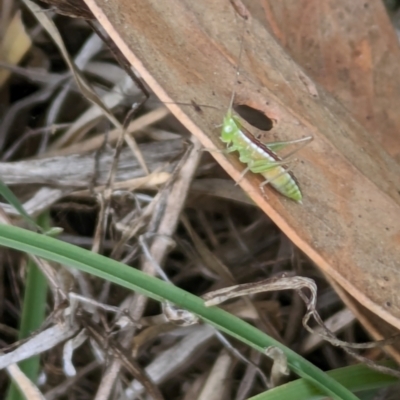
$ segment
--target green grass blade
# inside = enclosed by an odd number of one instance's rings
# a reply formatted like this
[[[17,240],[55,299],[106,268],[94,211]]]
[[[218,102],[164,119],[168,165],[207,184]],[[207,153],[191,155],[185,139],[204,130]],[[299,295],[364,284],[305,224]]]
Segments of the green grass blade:
[[[45,314],[47,291],[47,282],[44,276],[38,267],[32,260],[28,260],[24,297],[18,338],[21,340],[28,337],[32,332],[40,328],[45,318]],[[35,383],[38,377],[40,365],[40,356],[35,356],[20,362],[19,366],[21,370],[31,381]],[[12,382],[7,396],[7,400],[25,400],[25,396],[20,392],[16,384]],[[48,212],[39,217],[38,224],[47,230],[49,226],[49,221]]]
[[[25,210],[22,205],[17,198],[4,182],[0,180],[0,194],[7,202],[13,206],[26,221],[35,228],[39,230],[41,229]]]
[[[369,368],[364,365],[355,365],[334,370],[326,373],[331,377],[353,392],[368,390],[373,390],[386,387],[399,382],[398,379],[392,376],[380,373]],[[321,400],[327,397],[318,388],[311,385],[304,379],[297,380],[280,386],[253,397],[248,400],[284,400],[288,399],[305,400]],[[397,366],[392,360],[382,365],[393,368]]]
[[[210,324],[261,352],[269,346],[279,347],[286,355],[289,367],[297,374],[318,387],[325,393],[335,399],[350,400],[355,400],[357,397],[322,371],[296,353],[251,325],[228,313],[216,307],[205,308],[203,300],[179,288],[143,273],[116,261],[55,239],[19,228],[11,226],[0,225],[0,244],[9,247],[37,255],[47,259],[67,265],[102,278],[143,294],[159,301],[167,300],[197,315]]]

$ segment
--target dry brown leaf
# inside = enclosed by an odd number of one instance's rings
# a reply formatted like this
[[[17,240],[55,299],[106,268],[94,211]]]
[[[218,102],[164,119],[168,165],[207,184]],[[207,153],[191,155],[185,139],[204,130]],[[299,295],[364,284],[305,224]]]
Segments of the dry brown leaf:
[[[394,326],[400,329],[400,303],[397,295],[400,279],[398,269],[400,261],[400,168],[386,153],[375,138],[371,137],[360,124],[353,119],[345,109],[301,70],[255,18],[247,22],[244,52],[241,62],[241,85],[237,85],[236,101],[261,110],[274,122],[270,140],[296,139],[312,134],[315,140],[300,152],[303,162],[296,166],[295,172],[304,192],[303,206],[296,204],[268,190],[268,201],[258,189],[259,177],[249,174],[239,183],[249,195],[278,225],[283,231],[325,271],[368,308]],[[220,124],[228,103],[234,79],[240,44],[242,20],[237,16],[229,2],[174,0],[163,2],[155,0],[85,0],[89,7],[128,59],[162,100],[172,102],[194,102],[219,107],[221,111],[204,107],[200,113],[194,108],[169,104],[169,108],[178,118],[207,148],[222,147],[216,125]],[[235,180],[243,169],[235,154],[228,157],[218,152],[211,153]]]
[[[400,143],[398,132],[400,121],[398,88],[400,83],[397,72],[400,61],[400,50],[397,36],[388,17],[383,2],[373,2],[340,0],[333,2],[321,0],[307,0],[294,2],[288,1],[275,1],[262,0],[263,9],[253,10],[253,15],[264,18],[262,22],[299,65],[301,65],[310,77],[321,85],[340,101],[358,122],[379,141],[383,148],[399,162],[400,158]],[[351,296],[340,290],[338,292],[346,303],[356,314],[358,319],[376,340],[392,336],[395,332],[379,318],[374,316]],[[399,361],[398,345],[391,349],[391,354]],[[260,3],[248,2],[249,8]],[[375,290],[380,291],[380,286],[376,285]]]
[[[400,162],[400,143],[398,132],[400,121],[398,88],[400,84],[400,77],[397,71],[400,63],[400,50],[397,36],[385,9],[383,1],[368,2],[363,0],[350,1],[346,0],[329,1],[325,0],[277,1],[262,0],[264,11],[256,15],[264,15],[267,28],[292,56],[294,60],[302,66],[310,77],[320,84],[345,106],[357,121],[376,137],[386,151]],[[248,2],[250,7],[255,2]]]
[[[0,46],[0,60],[8,63],[12,65],[17,65],[26,54],[32,45],[31,38],[27,34],[21,17],[21,13],[17,12],[9,24],[4,35],[1,39]],[[11,74],[11,70],[0,69],[0,89]]]

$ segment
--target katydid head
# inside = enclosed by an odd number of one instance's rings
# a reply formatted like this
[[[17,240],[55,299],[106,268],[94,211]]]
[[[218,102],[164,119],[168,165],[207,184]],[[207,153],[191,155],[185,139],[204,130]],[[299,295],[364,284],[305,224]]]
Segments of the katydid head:
[[[240,118],[237,116],[233,114],[231,109],[229,109],[227,113],[224,117],[221,134],[221,138],[222,142],[227,143],[229,143],[237,136],[238,132],[241,128]]]

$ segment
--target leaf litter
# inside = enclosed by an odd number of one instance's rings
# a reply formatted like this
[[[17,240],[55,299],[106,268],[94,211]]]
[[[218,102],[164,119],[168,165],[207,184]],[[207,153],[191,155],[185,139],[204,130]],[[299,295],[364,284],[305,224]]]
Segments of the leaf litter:
[[[3,121],[10,121],[1,133],[4,147],[0,171],[3,181],[13,189],[31,217],[48,209],[55,225],[65,229],[59,238],[110,256],[151,274],[160,276],[200,296],[208,292],[245,290],[246,297],[234,300],[225,308],[246,318],[280,341],[292,337],[286,345],[298,349],[317,329],[307,324],[312,315],[322,330],[322,337],[335,346],[336,357],[326,357],[324,341],[307,356],[325,370],[351,363],[344,351],[357,358],[372,365],[383,353],[369,353],[366,345],[352,346],[339,337],[355,337],[364,342],[366,335],[354,318],[330,331],[323,322],[344,310],[343,304],[324,278],[306,257],[297,250],[265,215],[242,197],[241,192],[207,154],[202,154],[200,144],[158,103],[155,107],[140,103],[142,94],[103,48],[95,44],[90,57],[77,68],[56,27],[69,30],[77,23],[69,19],[55,18],[55,23],[31,2],[25,1],[51,36],[44,36],[42,26],[34,22],[30,30],[40,31],[40,41],[33,40],[33,50],[22,66],[6,65],[11,74],[8,90],[29,84],[24,75],[36,85],[28,89],[36,94],[9,100]],[[44,380],[39,386],[25,389],[48,398],[67,398],[70,393],[79,393],[80,398],[99,399],[115,390],[114,397],[137,398],[145,390],[155,398],[187,398],[198,387],[199,396],[242,399],[261,392],[286,379],[285,361],[276,349],[265,349],[272,361],[265,357],[255,357],[250,349],[237,342],[231,343],[208,326],[199,325],[181,310],[163,312],[157,303],[100,280],[36,259],[47,276],[52,293],[49,303],[50,313],[44,326],[21,343],[16,341],[14,329],[19,325],[14,313],[12,292],[4,285],[2,293],[8,302],[2,312],[10,328],[3,326],[3,351],[8,350],[7,357],[0,356],[1,362],[17,380],[18,373],[11,364],[35,354],[45,354],[42,360]],[[2,250],[17,272],[3,271],[4,279],[15,289],[23,287],[24,258]],[[57,44],[69,68],[52,67],[51,59],[60,55],[48,45],[53,41]],[[75,64],[81,50],[94,41],[92,32],[84,26],[85,44],[80,48],[75,44]],[[106,66],[117,68],[122,79],[115,85],[104,72]],[[15,223],[15,211],[3,203],[5,223]],[[54,109],[54,127],[44,126],[49,109]],[[44,80],[35,75],[36,50]],[[26,123],[17,135],[13,126],[17,119]],[[142,107],[131,121],[132,104]],[[264,279],[263,290],[256,295],[253,289]],[[217,393],[212,388],[221,381],[226,382]],[[0,384],[4,392],[9,382],[1,377]],[[294,323],[298,326],[296,335],[288,335]],[[363,357],[348,349],[355,347],[362,350]],[[44,191],[48,202],[36,201]],[[298,304],[297,295],[305,301],[305,309]],[[303,293],[304,286],[310,290],[311,298]],[[86,67],[90,71],[91,83],[85,75]],[[63,352],[56,346],[64,343]],[[238,13],[246,14],[240,7]]]

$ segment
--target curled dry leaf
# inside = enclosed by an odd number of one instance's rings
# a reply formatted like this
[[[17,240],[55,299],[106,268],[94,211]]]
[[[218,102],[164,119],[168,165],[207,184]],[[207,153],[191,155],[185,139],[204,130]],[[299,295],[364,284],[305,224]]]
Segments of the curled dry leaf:
[[[310,93],[310,81],[305,79],[301,70],[258,21],[252,18],[246,27],[240,77],[241,84],[237,86],[235,103],[244,104],[262,111],[273,121],[270,140],[292,140],[311,135],[315,140],[300,152],[301,161],[296,167],[295,172],[304,193],[303,206],[297,205],[269,190],[267,199],[262,196],[258,187],[261,179],[248,173],[240,184],[253,200],[272,218],[291,240],[313,259],[320,267],[367,307],[394,326],[400,329],[400,303],[398,299],[400,251],[400,168],[371,136],[346,111],[343,107],[318,85]],[[185,126],[198,137],[206,148],[222,148],[217,127],[221,124],[229,99],[235,77],[243,20],[237,15],[229,2],[172,0],[168,2],[129,0],[85,0],[88,6],[128,59],[151,87]],[[217,160],[236,180],[244,168],[235,155],[211,152]],[[188,103],[193,101],[203,109],[201,113],[192,106],[179,106],[173,102]],[[201,105],[211,105],[217,108],[202,108]]]

